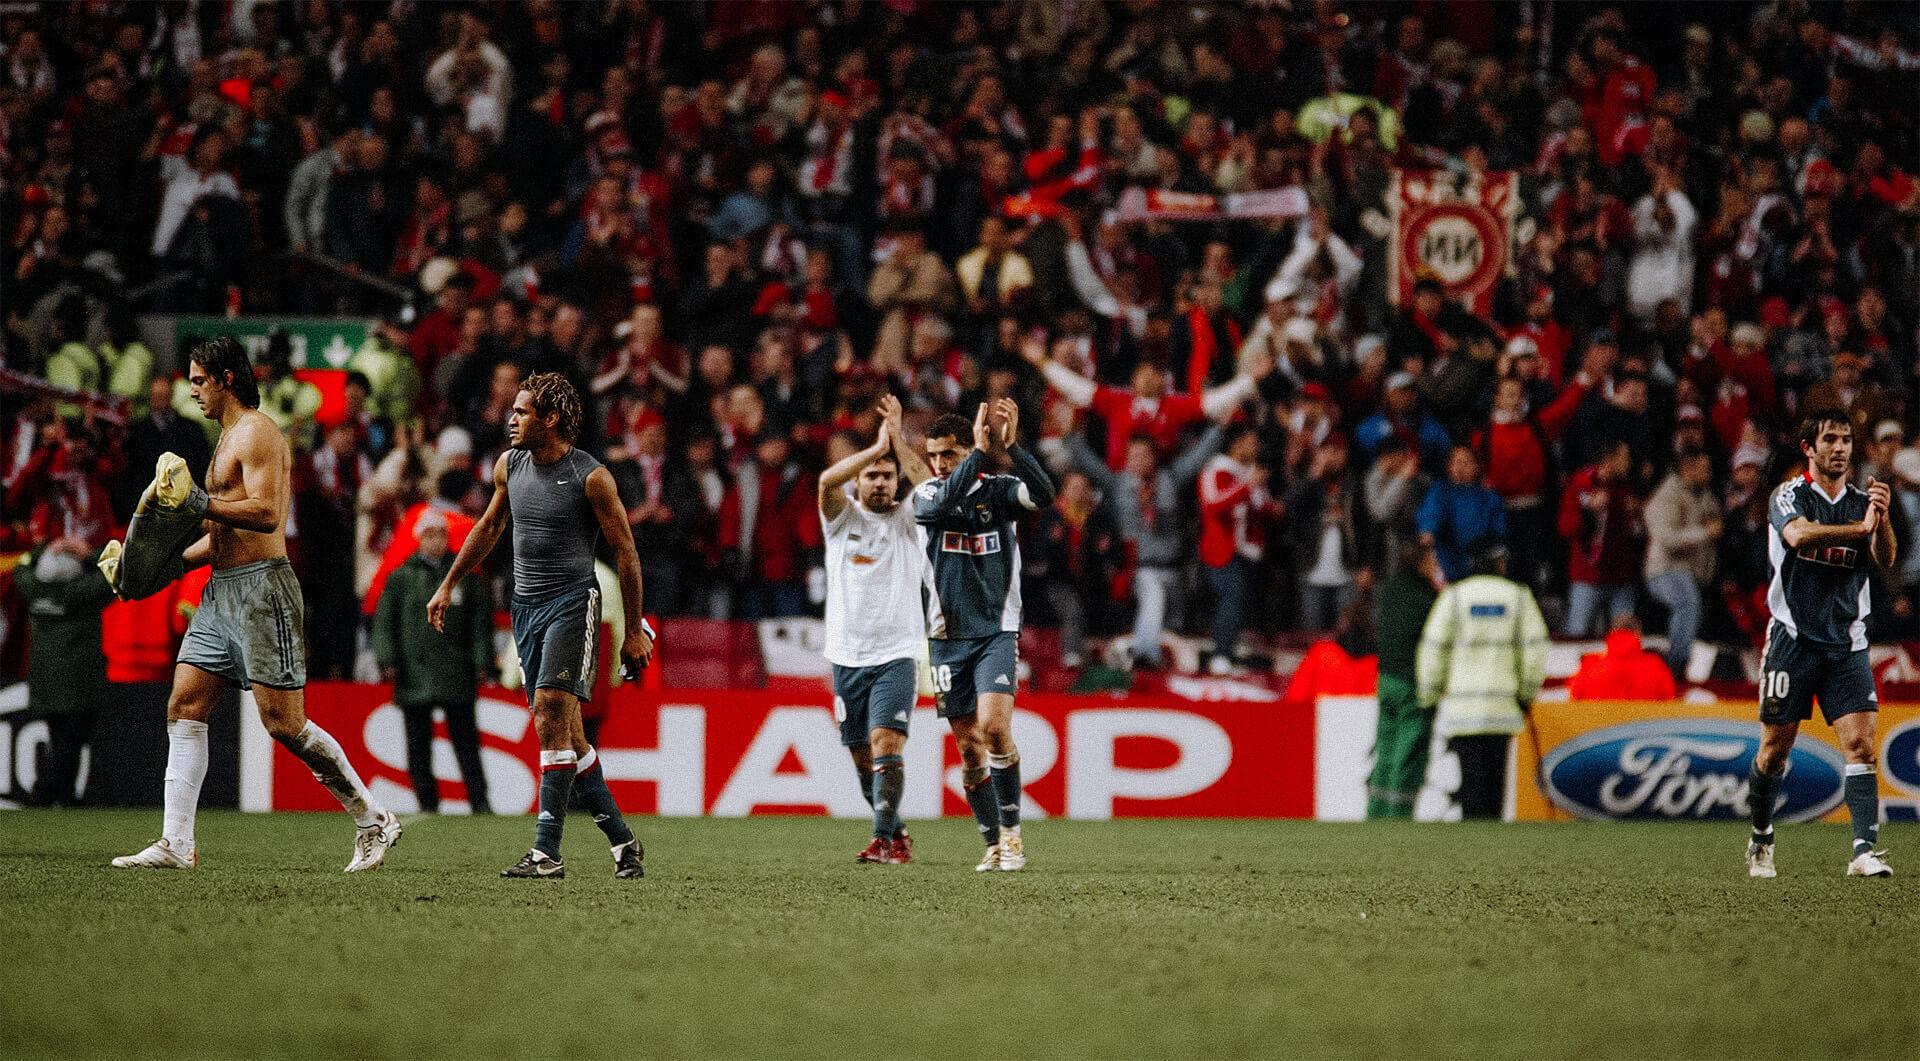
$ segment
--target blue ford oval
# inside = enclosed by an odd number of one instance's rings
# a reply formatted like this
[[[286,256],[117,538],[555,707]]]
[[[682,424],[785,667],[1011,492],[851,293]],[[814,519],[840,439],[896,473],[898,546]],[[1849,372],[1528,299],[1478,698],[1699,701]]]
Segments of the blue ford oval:
[[[1542,770],[1550,800],[1563,809],[1586,818],[1735,820],[1748,818],[1748,775],[1761,738],[1760,724],[1714,719],[1671,718],[1623,724],[1586,733],[1554,749],[1545,758]],[[1844,759],[1837,750],[1820,741],[1802,740],[1792,750],[1775,814],[1776,821],[1814,820],[1834,809],[1843,799]]]

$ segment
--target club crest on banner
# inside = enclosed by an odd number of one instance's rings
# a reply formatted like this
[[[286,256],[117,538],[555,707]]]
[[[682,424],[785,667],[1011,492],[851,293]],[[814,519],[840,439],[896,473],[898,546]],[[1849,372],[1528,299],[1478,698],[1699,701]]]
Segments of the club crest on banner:
[[[1509,272],[1512,260],[1511,245],[1519,205],[1517,175],[1509,171],[1466,174],[1397,171],[1391,179],[1387,198],[1393,226],[1393,244],[1389,259],[1389,293],[1397,306],[1410,300],[1414,283],[1425,275],[1437,280],[1450,298],[1459,301],[1483,318],[1490,315],[1498,280]]]

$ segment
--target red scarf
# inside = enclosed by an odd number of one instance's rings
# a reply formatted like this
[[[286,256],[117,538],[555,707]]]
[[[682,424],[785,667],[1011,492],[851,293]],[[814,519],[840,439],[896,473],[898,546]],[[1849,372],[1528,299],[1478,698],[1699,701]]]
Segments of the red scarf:
[[[1436,355],[1444,350],[1442,339],[1443,332],[1432,318],[1416,310],[1410,315],[1413,322],[1432,342]]]

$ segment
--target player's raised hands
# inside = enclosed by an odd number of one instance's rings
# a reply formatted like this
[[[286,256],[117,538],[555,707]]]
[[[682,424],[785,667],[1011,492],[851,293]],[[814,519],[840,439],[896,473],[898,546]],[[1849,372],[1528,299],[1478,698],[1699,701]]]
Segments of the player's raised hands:
[[[904,438],[903,429],[903,408],[898,399],[892,393],[882,394],[875,411],[881,416],[884,429],[889,432],[892,439],[899,440]]]
[[[1864,533],[1870,535],[1876,532],[1881,522],[1886,518],[1890,505],[1890,489],[1871,475],[1867,481],[1868,508],[1861,525]]]
[[[985,451],[994,452],[1002,448],[1000,441],[1001,434],[1004,428],[1004,418],[998,407],[998,400],[980,403],[974,425],[974,439],[976,447]]]
[[[1010,398],[995,399],[994,404],[1002,422],[1001,443],[1003,447],[1012,446],[1018,439],[1017,433],[1019,414],[1018,402]]]

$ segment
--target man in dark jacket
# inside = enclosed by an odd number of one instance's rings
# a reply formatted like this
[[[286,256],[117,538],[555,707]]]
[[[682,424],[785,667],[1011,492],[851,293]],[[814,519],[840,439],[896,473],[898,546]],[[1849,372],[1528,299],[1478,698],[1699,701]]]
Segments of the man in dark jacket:
[[[1344,436],[1335,432],[1315,446],[1307,468],[1296,476],[1281,504],[1285,514],[1291,582],[1297,598],[1298,629],[1317,631],[1332,630],[1342,610],[1351,602],[1357,589],[1354,578],[1361,565],[1355,527],[1356,494]]]
[[[1089,475],[1074,469],[1064,477],[1054,504],[1038,513],[1030,525],[1032,545],[1024,577],[1039,588],[1061,631],[1062,666],[1076,671],[1085,664],[1089,614],[1097,616],[1112,609],[1113,580],[1123,558],[1120,530],[1114,519],[1112,506],[1097,499]]]
[[[742,464],[736,482],[728,489],[720,506],[718,544],[725,553],[727,569],[737,579],[734,617],[750,621],[803,615],[807,609],[806,576],[810,561],[823,544],[823,531],[814,504],[815,482],[792,458],[792,444],[779,427],[764,428],[755,445],[755,459]]]
[[[89,742],[106,686],[106,663],[102,642],[101,613],[114,597],[106,579],[95,567],[95,552],[81,539],[62,536],[14,569],[15,586],[27,606],[31,645],[28,669],[28,709],[48,724],[50,744],[32,796],[41,805],[69,805],[77,802],[78,760]]]
[[[1385,581],[1378,598],[1377,640],[1379,657],[1377,696],[1379,707],[1374,768],[1369,780],[1367,815],[1368,819],[1411,818],[1418,793],[1425,782],[1435,712],[1418,705],[1416,683],[1416,652],[1422,631],[1437,594],[1435,587],[1439,573],[1432,549],[1418,542],[1405,544],[1392,576]]]
[[[695,530],[705,511],[699,488],[685,470],[668,461],[668,434],[665,419],[649,410],[638,428],[634,450],[625,457],[606,461],[628,518],[641,560],[648,612],[663,615],[681,615],[681,588]]]
[[[211,454],[206,435],[199,425],[187,422],[171,405],[172,380],[163,375],[154,377],[149,386],[149,412],[128,426],[126,447],[127,467],[139,470],[154,467],[161,454],[170,452],[185,458],[190,472],[198,482],[204,482]],[[129,518],[144,486],[137,475],[121,476],[114,500],[116,516],[123,521]]]
[[[477,686],[493,664],[491,595],[487,580],[476,572],[457,588],[446,614],[444,634],[436,633],[428,623],[427,606],[451,565],[445,516],[428,509],[415,526],[420,549],[389,577],[376,611],[372,641],[383,679],[394,684],[394,699],[405,717],[408,769],[422,811],[438,812],[438,787],[431,768],[434,710],[444,712],[450,738],[474,814],[490,813],[476,724]]]

